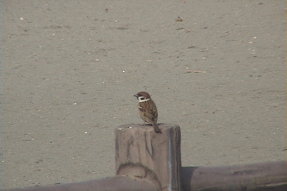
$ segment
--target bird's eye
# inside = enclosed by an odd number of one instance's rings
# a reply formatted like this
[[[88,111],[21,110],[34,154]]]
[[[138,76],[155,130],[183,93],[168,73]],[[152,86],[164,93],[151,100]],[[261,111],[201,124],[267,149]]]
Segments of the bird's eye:
[[[140,96],[139,99],[139,100],[143,101],[141,100],[145,100],[146,99],[142,96]]]

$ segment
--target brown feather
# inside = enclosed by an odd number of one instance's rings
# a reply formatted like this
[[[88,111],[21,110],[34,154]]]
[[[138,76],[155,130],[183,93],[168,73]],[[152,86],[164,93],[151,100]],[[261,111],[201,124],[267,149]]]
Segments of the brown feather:
[[[143,102],[139,102],[138,106],[139,110],[140,117],[143,118],[141,119],[147,123],[152,124],[156,132],[159,133],[161,132],[157,124],[158,115],[157,108],[155,104],[151,98],[150,100]]]

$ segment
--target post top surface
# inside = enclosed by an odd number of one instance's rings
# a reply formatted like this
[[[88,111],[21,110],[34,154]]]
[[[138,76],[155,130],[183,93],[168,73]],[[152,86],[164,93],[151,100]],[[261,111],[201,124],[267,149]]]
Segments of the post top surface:
[[[116,130],[121,130],[134,129],[136,128],[138,130],[153,130],[152,125],[146,124],[123,124],[125,125],[121,125],[116,128]],[[159,128],[164,129],[180,128],[179,127],[179,125],[174,124],[170,124],[160,123],[158,124]]]

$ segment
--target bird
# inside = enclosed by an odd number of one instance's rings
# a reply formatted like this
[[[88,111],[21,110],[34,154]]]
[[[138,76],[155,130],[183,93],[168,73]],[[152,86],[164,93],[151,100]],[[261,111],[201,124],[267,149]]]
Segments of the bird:
[[[157,124],[158,114],[156,105],[152,99],[151,98],[150,94],[144,91],[141,91],[134,95],[137,99],[138,100],[138,104],[139,114],[142,120],[147,123],[152,125],[156,133],[161,133],[161,131]]]

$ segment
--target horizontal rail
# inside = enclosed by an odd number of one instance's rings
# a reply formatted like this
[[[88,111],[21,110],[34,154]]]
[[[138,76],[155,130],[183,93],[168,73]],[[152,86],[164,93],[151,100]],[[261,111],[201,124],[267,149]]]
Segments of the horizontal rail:
[[[281,161],[279,162],[270,162],[254,164],[242,165],[231,166],[213,167],[183,167],[181,174],[181,181],[184,191],[244,191],[287,191],[287,161]]]
[[[78,183],[72,183],[60,185],[56,185],[43,187],[34,187],[18,189],[0,190],[3,191],[104,191],[157,191],[156,187],[151,183],[142,179],[128,178],[130,177],[122,176],[113,176],[115,177],[110,177],[101,179]]]
[[[279,162],[271,162],[254,164],[230,166],[212,167],[182,167],[181,174],[182,191],[258,191],[287,191],[287,161],[281,161]],[[73,183],[41,187],[34,187],[18,189],[0,190],[1,191],[103,191],[101,190],[110,191],[157,191],[156,185],[144,179],[132,178],[125,176],[115,176],[101,179],[78,183]]]

